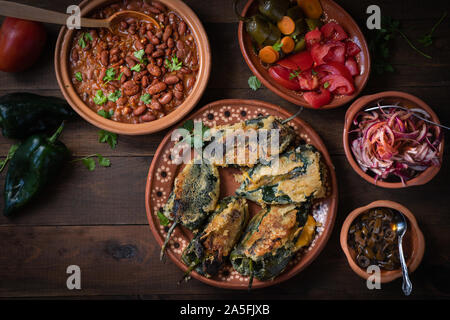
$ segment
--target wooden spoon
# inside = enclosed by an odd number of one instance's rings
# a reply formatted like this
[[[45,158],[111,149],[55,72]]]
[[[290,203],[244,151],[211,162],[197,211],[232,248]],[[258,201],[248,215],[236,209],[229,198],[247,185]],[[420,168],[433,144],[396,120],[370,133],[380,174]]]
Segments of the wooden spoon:
[[[17,3],[6,1],[0,1],[0,15],[35,21],[57,24],[66,25],[68,19],[70,15],[54,11],[39,8]],[[160,28],[159,23],[153,18],[143,13],[135,11],[126,10],[117,12],[105,19],[80,18],[80,23],[81,27],[96,28],[106,28],[115,33],[117,33],[119,23],[129,18],[133,18],[146,21],[153,24],[155,27]]]

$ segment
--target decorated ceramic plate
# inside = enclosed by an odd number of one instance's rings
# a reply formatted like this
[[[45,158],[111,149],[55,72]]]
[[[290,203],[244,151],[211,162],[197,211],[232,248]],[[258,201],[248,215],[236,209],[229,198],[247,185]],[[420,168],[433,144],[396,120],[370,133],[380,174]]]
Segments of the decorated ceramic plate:
[[[326,147],[317,133],[305,122],[295,117],[289,124],[301,140],[316,147],[322,154],[324,162],[328,168],[327,191],[326,196],[313,204],[312,215],[319,224],[312,242],[307,248],[299,251],[280,275],[269,281],[261,281],[254,279],[252,289],[270,286],[286,280],[294,276],[310,264],[319,254],[324,247],[331,234],[337,209],[337,198],[338,192],[335,171]],[[161,225],[157,213],[166,203],[173,187],[174,180],[183,167],[172,162],[171,155],[176,142],[171,141],[171,132],[169,132],[158,148],[149,170],[146,188],[146,210],[150,228],[157,242],[162,245],[170,227]],[[210,127],[235,123],[267,115],[273,115],[287,120],[291,115],[280,107],[266,102],[250,100],[231,99],[218,101],[208,104],[192,115],[189,119],[196,120],[202,120],[204,125]],[[192,277],[210,285],[223,288],[248,290],[249,278],[240,274],[228,263],[213,278],[207,278],[195,272],[191,273]],[[183,271],[188,270],[181,259],[182,253],[194,235],[185,228],[177,226],[171,237],[165,253]],[[235,180],[235,174],[239,173],[239,169],[231,168],[219,168],[220,180],[220,199],[230,195],[234,195],[240,184]],[[249,210],[251,217],[261,210],[261,206],[249,201]]]

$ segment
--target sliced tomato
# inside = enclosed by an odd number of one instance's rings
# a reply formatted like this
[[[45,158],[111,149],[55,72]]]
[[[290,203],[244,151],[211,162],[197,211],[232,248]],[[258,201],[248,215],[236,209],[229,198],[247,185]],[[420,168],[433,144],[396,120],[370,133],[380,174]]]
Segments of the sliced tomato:
[[[296,91],[300,90],[300,86],[297,78],[293,77],[295,78],[290,79],[291,70],[286,68],[282,66],[277,65],[275,66],[270,67],[268,71],[270,76],[279,84],[288,89]]]
[[[327,63],[330,62],[338,62],[344,64],[345,62],[345,55],[346,51],[344,42],[334,41],[329,41],[324,45],[329,47],[328,53],[324,56],[323,61]]]
[[[317,89],[319,86],[319,79],[316,73],[313,74],[312,69],[310,69],[303,72],[301,72],[298,76],[298,81],[301,89],[304,90],[308,91]]]
[[[348,70],[352,76],[356,76],[360,74],[360,72],[358,64],[354,58],[353,57],[348,57],[345,63],[345,66]]]
[[[317,67],[316,67],[315,71],[320,73],[321,75],[322,73],[340,75],[345,77],[351,81],[353,81],[352,75],[351,74],[345,65],[337,62],[329,62],[329,63],[321,65]]]
[[[345,43],[346,45],[346,53],[347,55],[352,57],[355,56],[361,52],[361,50],[359,46],[352,41],[350,40]]]
[[[334,74],[331,74],[326,76],[321,79],[321,84],[325,86],[330,92],[334,92],[338,94],[347,95],[351,95],[355,90],[354,86],[352,81],[343,76]]]
[[[328,53],[330,48],[325,46],[318,43],[316,43],[311,47],[310,52],[314,62],[316,65],[320,65],[325,63],[323,60],[323,59]]]
[[[310,91],[312,92],[305,92],[303,95],[304,99],[314,108],[319,108],[329,103],[330,103],[331,99],[332,98],[329,90],[325,89],[321,89],[320,92]]]
[[[290,55],[286,58],[279,61],[276,63],[288,69],[293,70],[297,70],[301,71],[309,69],[313,64],[314,62],[309,51],[303,51],[298,53]]]
[[[305,40],[308,47],[311,47],[313,44],[318,43],[322,40],[322,35],[321,31],[317,28],[305,34]]]
[[[322,32],[324,38],[330,40],[341,41],[347,39],[348,37],[347,33],[344,30],[340,25],[334,22],[329,22],[321,27],[321,34]]]

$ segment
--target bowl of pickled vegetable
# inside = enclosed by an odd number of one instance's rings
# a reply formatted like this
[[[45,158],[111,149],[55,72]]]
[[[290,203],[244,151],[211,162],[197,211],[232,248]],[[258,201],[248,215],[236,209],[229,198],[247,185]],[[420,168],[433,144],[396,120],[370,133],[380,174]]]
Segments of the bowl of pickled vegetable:
[[[370,71],[370,57],[367,43],[359,27],[347,12],[332,0],[249,0],[240,13],[238,7],[239,0],[234,0],[234,7],[239,20],[238,37],[241,51],[247,64],[258,79],[270,90],[284,99],[297,105],[315,109],[330,109],[344,105],[360,94],[367,82]]]
[[[401,213],[406,217],[407,223],[407,231],[403,239],[402,244],[406,262],[410,273],[415,271],[423,258],[425,243],[424,237],[413,214],[404,206],[395,202],[383,200],[373,202],[366,206],[356,209],[350,213],[344,222],[341,230],[340,239],[341,246],[347,258],[350,267],[361,277],[366,279],[373,275],[373,266],[380,268],[381,283],[390,282],[402,276],[398,247],[398,239],[395,229],[395,219],[397,214]]]

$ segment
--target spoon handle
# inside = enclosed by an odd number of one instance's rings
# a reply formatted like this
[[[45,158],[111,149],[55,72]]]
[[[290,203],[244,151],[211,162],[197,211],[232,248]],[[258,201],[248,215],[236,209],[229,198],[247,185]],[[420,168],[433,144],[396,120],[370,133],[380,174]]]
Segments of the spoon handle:
[[[17,18],[48,23],[58,24],[65,25],[69,16],[67,14],[35,7],[17,3],[6,1],[0,1],[0,15],[4,16],[13,17]],[[108,27],[108,22],[104,20],[97,19],[81,18],[81,27]]]
[[[399,237],[398,242],[399,250],[399,254],[401,265],[403,278],[402,289],[405,295],[409,296],[412,290],[412,284],[409,278],[408,270],[407,267],[404,256],[402,245],[402,237]]]

